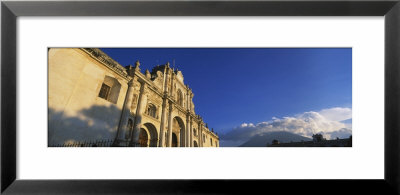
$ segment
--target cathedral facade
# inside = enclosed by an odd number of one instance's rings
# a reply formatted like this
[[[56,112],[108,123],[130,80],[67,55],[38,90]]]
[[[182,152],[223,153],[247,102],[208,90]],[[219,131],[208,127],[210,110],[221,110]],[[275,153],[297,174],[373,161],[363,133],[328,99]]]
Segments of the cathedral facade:
[[[207,124],[203,121],[202,117],[196,114],[193,99],[194,95],[191,88],[184,84],[184,78],[182,72],[171,67],[169,63],[155,66],[151,71],[147,70],[143,73],[140,68],[140,62],[124,67],[99,49],[89,48],[49,48],[48,53],[48,104],[49,108],[48,119],[48,145],[50,146],[80,143],[102,143],[106,140],[112,140],[110,146],[133,147],[219,147],[219,137],[214,131],[209,129]]]

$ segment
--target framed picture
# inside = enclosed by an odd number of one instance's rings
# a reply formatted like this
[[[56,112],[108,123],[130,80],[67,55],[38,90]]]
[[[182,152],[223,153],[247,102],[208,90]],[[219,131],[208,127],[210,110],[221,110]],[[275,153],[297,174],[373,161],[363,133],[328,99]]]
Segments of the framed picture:
[[[257,193],[261,190],[279,191],[284,194],[304,192],[314,194],[329,190],[328,194],[367,192],[374,191],[389,194],[399,193],[398,132],[398,85],[400,4],[396,1],[345,1],[341,2],[319,1],[147,1],[85,1],[81,2],[59,1],[5,1],[1,3],[2,43],[2,68],[1,191],[5,193],[30,193],[51,194],[100,193],[113,194],[136,193]],[[237,133],[226,133],[221,143],[219,131],[206,124],[210,119],[196,115],[191,88],[183,82],[183,74],[193,75],[186,79],[203,78],[196,69],[203,61],[191,69],[176,65],[174,55],[168,56],[174,60],[155,67],[150,71],[139,70],[150,62],[145,56],[152,54],[167,56],[172,50],[180,56],[178,60],[188,59],[201,62],[195,55],[215,61],[219,58],[233,58],[228,67],[213,65],[202,67],[210,71],[214,67],[216,75],[209,73],[208,77],[227,78],[236,72],[221,70],[232,68],[242,73],[247,71],[234,61],[234,56],[241,56],[241,63],[257,64],[251,58],[262,59],[254,55],[247,59],[241,54],[261,52],[271,60],[290,52],[286,58],[296,61],[311,76],[316,66],[309,66],[315,58],[310,57],[303,63],[295,55],[312,56],[305,52],[328,52],[331,57],[323,60],[335,63],[325,66],[329,71],[316,82],[325,82],[322,78],[347,75],[345,85],[338,85],[328,96],[333,96],[343,88],[347,88],[349,108],[326,109],[289,118],[282,116],[269,122],[243,123],[236,131],[255,131],[262,127],[263,132],[271,133],[276,129],[273,125],[305,135],[290,143],[281,143],[276,139],[263,140],[262,146],[272,147],[267,152],[255,149],[220,149],[215,147],[238,144],[234,138]],[[125,111],[124,104],[133,109],[117,119],[113,133],[104,135],[117,138],[110,140],[84,141],[93,137],[71,137],[65,129],[77,131],[82,125],[97,130],[108,126],[113,114],[109,109],[115,105]],[[314,120],[311,114],[333,119],[332,111],[340,112],[340,117],[324,123],[335,124],[334,130],[317,132],[318,128],[295,126],[295,122],[301,117],[301,122]],[[69,88],[64,81],[83,73],[92,78],[100,77],[99,83],[87,79],[79,85],[82,89],[70,88],[81,95],[64,100]],[[125,60],[119,55],[125,51],[134,51],[145,63],[128,60],[133,65],[124,67],[119,64]],[[128,146],[163,146],[210,147],[200,150],[188,149],[172,150],[165,148],[140,150]],[[64,101],[73,102],[60,109],[67,113],[76,109],[83,111],[69,118],[57,118],[56,108]],[[275,82],[261,79],[268,68],[271,78],[275,69],[268,67],[241,79],[255,79],[259,82]],[[369,25],[360,17],[349,18],[331,17],[319,18],[319,23],[312,20],[320,16],[382,16]],[[340,34],[356,41],[346,43],[335,40],[334,23],[342,23]],[[48,16],[141,16],[129,18],[133,23],[124,18],[65,18]],[[302,21],[300,17],[291,22],[286,18],[266,21],[264,16],[315,16]],[[314,44],[303,29],[320,26]],[[279,148],[275,146],[290,147],[307,146],[344,146],[330,149]],[[351,101],[360,112],[354,112],[354,141],[352,146],[351,125]],[[373,135],[376,131],[376,142],[370,144],[364,140],[360,129]],[[131,97],[120,95],[119,91],[128,91],[131,86],[141,92]],[[164,89],[165,98],[171,96],[164,109],[157,88]],[[95,102],[90,109],[84,110],[88,93]],[[280,33],[292,35],[295,28],[298,36],[286,37],[284,46]],[[74,65],[75,69],[62,69],[64,61]],[[225,79],[239,88],[247,84]],[[240,146],[259,146],[250,140]],[[365,53],[357,53],[365,47],[375,48]],[[202,81],[194,90],[201,90],[207,81]],[[231,93],[233,102],[244,98]],[[373,119],[379,120],[384,128],[374,125]],[[102,40],[101,33],[115,34]],[[107,71],[95,69],[99,65],[108,67]],[[46,16],[29,19],[19,16]],[[109,116],[96,118],[101,111]],[[36,125],[36,121],[45,121],[45,126]],[[213,118],[221,121],[225,119],[217,114]],[[138,78],[130,84],[125,78]],[[376,171],[375,166],[384,166],[384,170]],[[71,23],[77,30],[67,31]],[[86,66],[81,72],[77,71],[82,63]],[[125,42],[121,37],[136,37]],[[324,38],[332,41],[318,45]],[[292,82],[300,79],[291,74]],[[310,45],[330,48],[309,48]],[[110,105],[106,111],[100,105]],[[349,171],[351,176],[339,176]],[[360,79],[359,72],[363,72],[364,80]],[[382,36],[376,42],[373,36]],[[275,43],[267,44],[274,37]],[[219,82],[210,78],[209,83]],[[136,119],[143,112],[143,119]],[[280,78],[290,75],[274,75]],[[366,110],[367,106],[378,109]],[[46,48],[42,52],[35,48]],[[384,57],[384,71],[381,64]],[[359,93],[363,89],[369,93]],[[129,113],[136,117],[126,117]],[[303,70],[296,69],[300,75]],[[266,100],[277,103],[274,99]],[[309,47],[302,50],[298,47]],[[118,50],[118,46],[126,48]],[[353,100],[351,93],[353,84]],[[227,121],[235,118],[227,117]]]

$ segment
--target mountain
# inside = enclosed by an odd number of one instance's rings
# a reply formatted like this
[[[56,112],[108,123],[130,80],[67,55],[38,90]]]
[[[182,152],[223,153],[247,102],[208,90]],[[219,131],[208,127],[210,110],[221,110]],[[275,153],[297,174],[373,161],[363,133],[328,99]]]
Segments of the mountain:
[[[268,132],[260,135],[256,135],[254,136],[249,140],[243,144],[238,147],[264,147],[268,144],[271,144],[274,139],[278,140],[281,143],[296,142],[307,141],[311,141],[312,139],[295,134],[290,132],[282,131],[279,131],[275,132]]]

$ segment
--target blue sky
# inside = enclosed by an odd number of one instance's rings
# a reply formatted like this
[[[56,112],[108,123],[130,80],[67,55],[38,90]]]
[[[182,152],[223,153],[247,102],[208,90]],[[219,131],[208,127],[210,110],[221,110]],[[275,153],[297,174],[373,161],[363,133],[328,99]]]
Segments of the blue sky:
[[[170,62],[172,67],[175,60],[175,67],[182,71],[185,83],[191,87],[195,95],[193,99],[196,113],[201,115],[209,127],[220,133],[227,133],[235,127],[240,126],[244,123],[251,123],[255,124],[272,120],[273,117],[278,118],[293,116],[310,111],[319,111],[331,108],[352,108],[352,48],[346,48],[120,48],[101,48],[104,52],[124,66],[132,64],[138,59],[141,63],[142,72],[159,64]]]

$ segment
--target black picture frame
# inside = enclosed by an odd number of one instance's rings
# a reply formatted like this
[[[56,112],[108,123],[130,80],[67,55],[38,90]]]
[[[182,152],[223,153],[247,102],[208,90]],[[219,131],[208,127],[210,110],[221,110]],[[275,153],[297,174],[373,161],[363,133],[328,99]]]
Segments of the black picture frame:
[[[1,192],[6,194],[123,194],[166,193],[170,194],[183,193],[201,194],[205,193],[224,194],[242,193],[246,194],[263,193],[296,194],[300,193],[315,194],[331,194],[354,194],[377,192],[381,194],[400,194],[399,175],[400,120],[396,120],[400,117],[400,5],[399,0],[355,0],[335,1],[313,0],[288,0],[280,1],[272,0],[250,1],[193,1],[175,0],[173,1],[1,1],[1,8],[1,172]],[[385,154],[385,175],[383,180],[20,180],[16,180],[16,113],[17,104],[16,81],[16,55],[17,49],[16,38],[17,30],[16,21],[18,16],[385,16]]]

